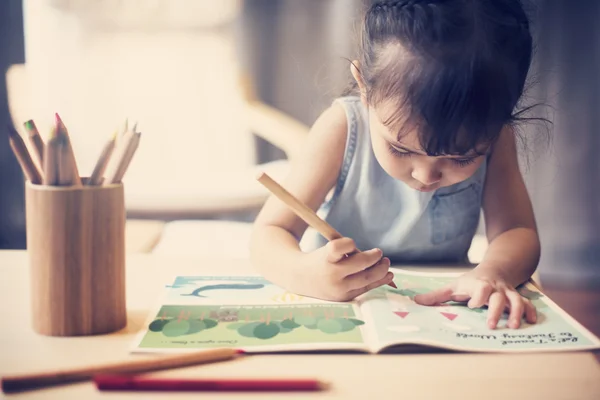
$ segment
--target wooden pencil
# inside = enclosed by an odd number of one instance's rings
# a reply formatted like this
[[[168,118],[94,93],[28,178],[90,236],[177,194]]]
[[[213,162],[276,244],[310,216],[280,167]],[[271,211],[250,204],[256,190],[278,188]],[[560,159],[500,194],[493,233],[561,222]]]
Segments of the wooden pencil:
[[[4,392],[18,392],[48,386],[88,380],[96,375],[107,374],[135,374],[153,371],[169,369],[228,360],[232,359],[242,352],[236,349],[224,348],[205,350],[189,354],[145,358],[141,360],[127,361],[68,369],[21,375],[7,376],[2,377],[2,388]]]
[[[58,186],[81,186],[81,182],[80,178],[77,174],[77,169],[73,167],[73,153],[68,138],[59,134],[60,136],[58,156]]]
[[[61,178],[62,184],[77,186],[81,186],[82,184],[70,138],[66,125],[63,122],[58,113],[55,113],[56,124],[56,128],[59,135],[64,137],[63,150],[63,155],[65,159],[61,161],[62,168],[64,171],[65,179]],[[67,176],[71,179],[71,183],[66,183]],[[67,171],[71,169],[71,173]]]
[[[35,151],[37,158],[38,165],[43,169],[44,143],[35,124],[34,120],[30,120],[26,122],[25,121],[24,125],[29,137],[29,139]]]
[[[8,127],[10,145],[18,161],[27,180],[34,184],[38,184],[42,183],[42,176],[34,162],[28,150],[26,145],[21,136],[12,126]]]
[[[329,224],[318,216],[315,212],[299,200],[280,185],[264,172],[262,172],[258,175],[257,180],[291,209],[310,226],[319,232],[324,237],[330,241],[341,238],[343,236],[338,232]],[[390,282],[389,286],[397,288],[394,282]]]
[[[130,127],[128,118],[126,118],[124,122],[117,135],[115,147],[120,148],[123,144],[128,134],[135,132],[135,127],[133,128]]]
[[[101,184],[107,167],[116,145],[117,135],[118,137],[118,132],[115,132],[111,139],[106,143],[94,168],[89,180],[87,184],[93,186]]]
[[[257,178],[258,181],[289,207],[310,226],[316,230],[328,240],[331,241],[337,239],[342,238],[341,234],[335,230],[332,226],[322,219],[311,209],[295,197],[265,173],[261,172]]]
[[[140,132],[128,132],[125,136],[122,145],[117,150],[117,154],[115,158],[114,168],[108,173],[104,180],[105,185],[120,183],[123,178],[139,145],[141,134]]]
[[[59,185],[59,168],[61,149],[64,146],[62,142],[63,138],[59,136],[56,127],[53,127],[46,143],[44,155],[44,179],[43,181],[44,185]]]

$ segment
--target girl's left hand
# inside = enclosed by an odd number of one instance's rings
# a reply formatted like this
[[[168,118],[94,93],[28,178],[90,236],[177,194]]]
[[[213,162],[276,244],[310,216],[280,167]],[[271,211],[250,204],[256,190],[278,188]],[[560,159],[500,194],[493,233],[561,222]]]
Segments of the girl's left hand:
[[[522,296],[499,276],[490,276],[475,269],[466,273],[446,286],[428,293],[416,295],[413,300],[418,304],[429,306],[438,305],[449,301],[466,302],[469,308],[478,308],[488,305],[488,316],[487,321],[489,329],[495,329],[503,312],[507,310],[509,315],[507,327],[515,329],[519,328],[523,314],[528,323],[532,324],[536,322],[537,317],[535,308],[531,302]]]

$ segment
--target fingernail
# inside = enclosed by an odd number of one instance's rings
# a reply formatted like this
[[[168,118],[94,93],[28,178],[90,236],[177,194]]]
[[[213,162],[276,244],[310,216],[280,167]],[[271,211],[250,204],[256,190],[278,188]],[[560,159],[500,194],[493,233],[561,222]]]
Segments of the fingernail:
[[[487,322],[488,326],[488,328],[493,329],[495,329],[496,325],[493,321],[491,321],[491,320]]]
[[[510,320],[510,327],[514,329],[518,328],[519,321],[515,319],[511,319],[513,320]]]

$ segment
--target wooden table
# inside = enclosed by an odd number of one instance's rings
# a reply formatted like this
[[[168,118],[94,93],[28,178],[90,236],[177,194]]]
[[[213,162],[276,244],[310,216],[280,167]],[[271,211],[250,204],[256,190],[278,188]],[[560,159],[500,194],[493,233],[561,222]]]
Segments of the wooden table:
[[[311,394],[300,393],[285,395],[291,398],[304,398],[437,399],[508,399],[512,398],[535,399],[600,399],[600,366],[591,353],[569,353],[506,355],[466,354],[447,354],[345,355],[257,355],[234,361],[162,372],[166,375],[223,377],[232,376],[316,376],[332,383],[332,388],[327,392]],[[128,354],[135,336],[142,327],[149,309],[155,303],[158,291],[176,273],[251,273],[249,262],[229,260],[196,260],[138,254],[127,256],[128,327],[118,333],[91,337],[63,338],[38,336],[30,327],[27,253],[20,251],[0,251],[0,362],[0,375],[39,371],[150,356]],[[4,396],[19,399],[88,399],[102,396],[115,399],[139,397],[147,399],[196,398],[281,398],[282,394],[188,393],[100,393],[88,382]]]

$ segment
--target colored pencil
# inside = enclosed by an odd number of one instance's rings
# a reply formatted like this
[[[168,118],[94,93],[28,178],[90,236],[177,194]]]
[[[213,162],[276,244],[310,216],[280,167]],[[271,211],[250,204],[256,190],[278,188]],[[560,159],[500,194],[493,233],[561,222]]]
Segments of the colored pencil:
[[[61,148],[63,139],[58,134],[57,128],[53,127],[46,143],[44,155],[44,177],[43,181],[44,185],[59,185],[59,168]]]
[[[129,128],[129,123],[128,119],[125,119],[125,120],[117,135],[115,144],[116,143],[115,147],[121,147],[122,144],[125,137],[127,133],[133,131]],[[134,133],[136,131],[134,130],[133,130]]]
[[[55,113],[55,120],[56,124],[55,128],[60,136],[64,137],[64,151],[63,155],[65,160],[61,160],[61,170],[63,170],[65,178],[60,179],[63,184],[77,186],[81,186],[82,184],[77,165],[75,156],[72,147],[68,131],[65,124],[63,122],[58,113]],[[67,179],[72,181],[67,183]]]
[[[29,137],[29,139],[34,148],[37,159],[38,164],[40,168],[44,168],[43,167],[44,143],[35,124],[33,120],[30,120],[26,122],[25,121],[24,125]]]
[[[105,145],[99,157],[87,184],[92,186],[101,184],[102,182],[105,171],[109,163],[112,154],[116,145],[116,143],[118,132],[117,131]]]
[[[291,209],[310,226],[316,230],[328,240],[331,241],[343,237],[340,233],[335,230],[332,226],[322,219],[311,209],[295,197],[265,173],[262,172],[258,175],[257,180]],[[397,287],[393,281],[387,284],[392,287],[397,288]]]
[[[96,375],[113,374],[134,374],[201,364],[229,360],[237,356],[242,351],[227,348],[213,349],[182,355],[166,356],[145,358],[140,360],[119,362],[115,363],[84,367],[65,370],[60,370],[23,375],[8,376],[2,377],[2,388],[4,392],[10,392],[23,391],[53,385],[90,380]]]
[[[73,155],[68,139],[64,136],[60,136],[60,142],[58,162],[59,179],[57,184],[60,186],[81,186],[81,182],[80,178],[77,174],[77,169],[73,168]]]
[[[172,391],[176,392],[185,391],[286,391],[319,391],[327,389],[329,385],[316,379],[299,379],[287,378],[277,379],[243,378],[229,379],[225,378],[217,379],[179,379],[117,375],[94,376],[94,382],[98,390],[105,391]]]
[[[34,184],[38,184],[42,183],[42,176],[30,155],[26,145],[21,136],[12,126],[8,127],[10,145],[16,157],[27,180]]]
[[[72,153],[69,146],[68,139],[60,130],[58,127],[53,127],[49,138],[45,148],[46,152],[44,156],[45,163],[44,166],[45,173],[44,180],[44,184],[49,185],[66,186],[77,185],[79,177],[75,175],[75,171],[72,166]]]
[[[123,178],[132,159],[139,145],[141,134],[140,132],[128,132],[123,139],[123,143],[118,147],[114,165],[111,171],[108,172],[103,184],[107,185],[111,184],[120,183]]]

